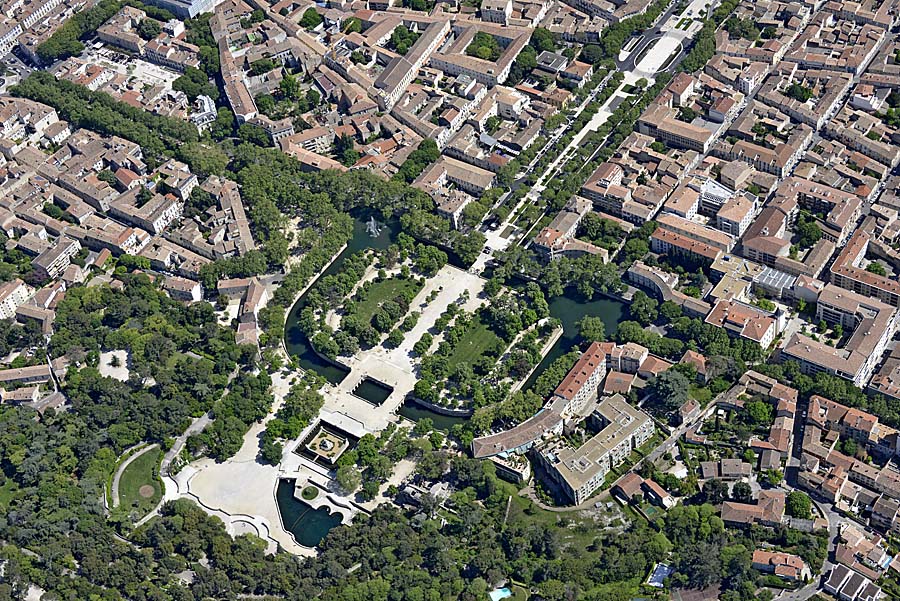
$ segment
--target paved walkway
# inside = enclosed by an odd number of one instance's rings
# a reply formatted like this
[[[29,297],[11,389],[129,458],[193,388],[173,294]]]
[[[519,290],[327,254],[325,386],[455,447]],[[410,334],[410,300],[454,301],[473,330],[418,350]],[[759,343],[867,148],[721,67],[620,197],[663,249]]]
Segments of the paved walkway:
[[[219,463],[207,458],[196,461],[184,467],[177,475],[165,478],[173,484],[167,488],[166,499],[177,498],[188,498],[196,502],[210,514],[220,518],[225,524],[228,532],[233,535],[252,533],[267,541],[269,552],[274,552],[278,545],[292,553],[308,556],[316,554],[314,550],[297,544],[292,535],[283,528],[275,496],[279,478],[279,471],[277,467],[257,461],[261,437],[267,424],[279,410],[296,374],[279,372],[272,375],[272,390],[275,400],[269,415],[260,422],[254,423],[243,438],[243,444],[237,454],[225,462]]]
[[[432,328],[437,320],[450,304],[457,303],[465,291],[470,295],[461,305],[462,310],[473,312],[485,301],[479,297],[486,281],[482,278],[447,264],[436,276],[427,280],[426,284],[410,304],[411,309],[422,312],[415,327],[405,335],[404,341],[396,348],[388,349],[380,345],[348,359],[342,359],[352,371],[337,385],[327,385],[322,391],[325,401],[324,408],[336,414],[344,415],[352,421],[361,424],[365,431],[376,434],[398,420],[397,412],[408,393],[412,391],[417,380],[413,347],[423,334]],[[385,401],[376,406],[352,393],[367,376],[392,387],[393,391]],[[438,293],[430,303],[424,300],[433,292]]]

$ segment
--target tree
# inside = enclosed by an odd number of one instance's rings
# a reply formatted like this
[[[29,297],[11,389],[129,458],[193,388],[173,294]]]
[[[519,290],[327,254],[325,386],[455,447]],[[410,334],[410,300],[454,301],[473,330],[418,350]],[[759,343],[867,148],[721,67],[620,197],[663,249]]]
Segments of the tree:
[[[276,68],[276,63],[272,59],[266,58],[255,60],[250,66],[252,75],[263,75]]]
[[[793,83],[785,90],[785,95],[801,102],[805,102],[811,99],[813,95],[813,91],[810,89],[799,84]]]
[[[214,139],[219,140],[229,137],[234,133],[235,118],[233,113],[226,107],[220,107],[217,111],[217,117],[210,127],[210,133]]]
[[[210,82],[206,73],[193,67],[188,66],[182,75],[177,78],[172,84],[173,90],[184,92],[188,99],[192,102],[200,95],[208,96],[215,100],[218,96],[218,88]]]
[[[304,13],[300,21],[301,26],[308,30],[316,29],[325,19],[313,8],[308,8]]]
[[[631,317],[642,325],[647,326],[657,319],[658,315],[657,308],[658,302],[639,289],[633,296],[629,309]]]
[[[352,17],[346,20],[343,28],[343,32],[347,34],[354,33],[360,33],[362,30],[362,23],[360,19],[356,17]]]
[[[141,20],[137,27],[137,34],[144,40],[151,40],[156,38],[161,32],[161,28],[159,23],[152,19],[144,18],[146,19]]]
[[[804,212],[801,212],[797,222],[796,229],[800,238],[799,241],[800,246],[807,248],[812,246],[822,238],[822,231],[813,217]]]
[[[281,443],[270,439],[264,436],[260,454],[263,460],[273,465],[277,465],[281,460],[283,452],[283,447]]]
[[[283,97],[291,100],[295,100],[299,97],[300,91],[300,82],[296,77],[290,74],[285,74],[279,85],[279,90]]]
[[[886,271],[883,265],[877,261],[873,261],[865,268],[869,272],[881,276],[886,276]]]
[[[37,47],[37,54],[44,63],[51,63],[56,60],[63,59],[80,54],[84,50],[84,46],[79,40],[87,39],[92,34],[105,22],[118,12],[121,6],[117,0],[102,0],[89,8],[77,12],[60,27],[47,39]]]
[[[260,147],[267,147],[271,145],[269,136],[263,128],[252,123],[242,123],[238,129],[238,136],[242,141],[250,143]]]
[[[228,155],[217,145],[196,142],[187,144],[180,148],[178,154],[180,159],[190,161],[192,171],[198,175],[201,179],[211,175],[224,175],[229,161]]]
[[[271,94],[265,93],[257,96],[255,100],[257,107],[262,113],[270,116],[274,114],[276,107],[276,103],[275,99]]]
[[[687,377],[681,371],[670,369],[651,379],[648,385],[649,390],[658,403],[668,412],[672,412],[678,410],[687,400],[690,383]]]
[[[109,186],[114,187],[118,184],[118,180],[113,172],[108,169],[104,169],[97,174],[97,176],[101,181],[106,182]]]
[[[802,519],[809,519],[812,514],[811,510],[812,506],[811,500],[807,494],[801,491],[792,491],[787,495],[786,504],[786,513],[791,516]]]
[[[750,502],[752,498],[752,488],[747,482],[738,481],[732,487],[731,496],[736,502],[746,503]]]
[[[361,476],[359,470],[355,467],[351,465],[346,465],[338,468],[336,472],[335,480],[342,490],[348,494],[353,492],[360,486],[361,480]]]
[[[501,53],[501,49],[496,38],[488,33],[479,31],[475,35],[466,50],[466,54],[488,61],[496,61],[499,57]]]
[[[216,77],[221,70],[220,59],[217,48],[213,46],[201,46],[198,55],[200,62],[201,69],[210,77]]]
[[[606,339],[605,332],[605,324],[601,317],[595,316],[586,316],[578,322],[579,332],[583,339],[593,342],[601,342]]]
[[[435,141],[430,139],[424,139],[419,145],[416,150],[409,155],[393,178],[399,180],[411,183],[424,171],[426,167],[437,160],[440,156],[440,152]]]
[[[748,402],[745,406],[745,409],[752,424],[759,426],[768,426],[772,421],[772,406],[768,403],[756,400]]]
[[[683,311],[679,305],[671,301],[664,301],[659,308],[659,312],[667,321],[671,322],[683,316]]]
[[[415,42],[418,38],[419,34],[411,32],[406,26],[401,25],[394,29],[394,30],[389,41],[389,47],[396,51],[399,55],[404,55]]]
[[[340,162],[347,167],[351,166],[359,160],[360,154],[355,148],[355,140],[349,135],[344,133],[334,138],[334,152]]]
[[[783,481],[784,475],[781,470],[771,469],[766,471],[765,478],[767,483],[772,486],[777,486]]]
[[[695,119],[697,118],[698,114],[696,111],[689,107],[680,107],[678,115],[678,119],[687,123],[691,123]]]
[[[752,449],[748,448],[744,452],[742,456],[744,461],[749,464],[754,465],[757,459],[756,455]]]
[[[734,17],[730,17],[725,21],[724,28],[728,32],[731,39],[737,39],[742,38],[752,42],[757,40],[760,36],[760,32],[753,20],[749,19]]]
[[[404,340],[404,336],[402,332],[397,329],[393,329],[390,333],[384,342],[387,346],[395,348],[400,346]]]
[[[417,271],[428,277],[432,277],[448,262],[448,257],[446,253],[436,247],[429,245],[420,245],[417,246],[415,261],[415,266]]]
[[[542,27],[538,27],[533,31],[530,44],[532,46],[539,52],[547,51],[552,52],[556,50],[556,43],[553,34],[548,30]]]
[[[703,494],[706,502],[715,505],[722,503],[728,496],[728,485],[721,480],[714,478],[703,484]]]
[[[433,337],[429,332],[425,332],[418,341],[414,344],[413,351],[419,356],[423,356],[427,353],[433,342]]]

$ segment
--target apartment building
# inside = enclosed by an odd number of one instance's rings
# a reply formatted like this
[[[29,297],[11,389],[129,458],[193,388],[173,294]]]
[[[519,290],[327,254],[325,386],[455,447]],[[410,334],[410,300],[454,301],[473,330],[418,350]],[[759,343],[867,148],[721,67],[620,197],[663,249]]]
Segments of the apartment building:
[[[649,416],[628,404],[622,395],[617,394],[602,401],[589,419],[599,431],[577,450],[561,439],[552,442],[538,451],[537,457],[552,478],[575,504],[582,503],[601,487],[610,471],[626,460],[632,451],[649,441],[654,433],[654,425]]]
[[[876,447],[888,447],[890,456],[896,452],[896,430],[880,423],[878,417],[856,408],[851,408],[818,395],[814,395],[810,398],[807,416],[807,421],[819,427],[824,431],[834,431],[839,433],[842,438],[848,438],[852,439],[869,451],[875,452]],[[892,438],[887,445],[882,444],[882,439]]]
[[[876,110],[872,109],[872,114],[845,106],[823,130],[827,135],[840,141],[849,148],[892,168],[897,166],[900,161],[900,147],[893,143],[893,131],[883,123]]]
[[[783,492],[771,490],[761,490],[755,504],[726,501],[721,506],[721,517],[727,526],[739,528],[745,528],[755,524],[771,527],[780,527],[783,518],[786,502],[786,496]]]
[[[6,56],[15,46],[19,37],[23,31],[21,24],[17,22],[12,22],[10,23],[0,24],[0,55]]]
[[[520,53],[528,43],[531,33],[529,29],[510,27],[498,27],[491,25],[469,25],[457,21],[453,25],[454,42],[447,48],[433,54],[428,64],[450,76],[467,75],[482,84],[491,87],[505,83],[513,64]],[[470,56],[465,52],[477,33],[485,33],[497,39],[502,51],[496,61],[490,61]]]
[[[0,386],[49,382],[53,376],[49,365],[45,364],[40,364],[34,366],[0,370]]]
[[[480,16],[483,21],[504,25],[508,24],[513,12],[513,4],[512,0],[484,0],[480,7]]]
[[[680,235],[685,238],[702,243],[708,246],[727,252],[731,250],[735,243],[735,238],[725,232],[670,213],[663,213],[657,216],[656,221],[660,227]]]
[[[19,278],[0,284],[0,319],[6,320],[14,317],[16,313],[16,309],[27,301],[31,294],[30,288]]]
[[[495,174],[491,172],[449,157],[443,156],[419,176],[413,184],[413,186],[430,193],[437,188],[442,188],[450,184],[471,195],[479,197],[494,184]]]
[[[38,273],[47,278],[52,279],[60,277],[65,271],[71,263],[71,258],[78,254],[81,249],[81,244],[77,241],[62,235],[58,240],[32,260],[31,264]]]
[[[831,267],[830,281],[835,285],[845,289],[853,291],[867,297],[875,298],[894,307],[900,306],[900,283],[890,278],[872,273],[866,270],[863,265],[870,242],[870,235],[860,227],[852,235],[838,255]]]
[[[110,215],[132,225],[156,234],[162,233],[168,226],[181,217],[185,203],[172,194],[153,194],[143,205],[138,198],[138,187],[124,193],[111,203],[109,209]]]
[[[858,76],[875,55],[887,32],[881,27],[869,24],[859,24],[848,20],[836,19],[833,15],[823,11],[816,15],[807,27],[797,38],[789,51],[784,57],[784,61],[796,63],[803,68],[842,71]]]
[[[137,33],[137,27],[147,16],[144,11],[130,6],[124,6],[121,10],[97,29],[97,37],[103,42],[123,48],[139,55],[143,54],[146,43]]]
[[[658,227],[651,236],[651,250],[656,253],[681,255],[697,261],[712,263],[724,253],[721,249],[687,237],[662,227]]]
[[[764,573],[773,574],[778,577],[791,582],[810,580],[811,576],[811,571],[805,562],[799,556],[787,553],[758,549],[753,552],[751,567]]]
[[[180,19],[194,18],[201,13],[212,12],[215,8],[222,0],[152,0],[148,3],[168,10]]]
[[[753,196],[735,195],[724,203],[721,209],[716,213],[715,220],[715,227],[724,232],[737,239],[741,238],[755,218],[758,209],[756,200]]]
[[[202,288],[199,282],[185,278],[174,276],[167,276],[163,281],[162,287],[169,295],[173,299],[185,302],[194,302],[202,300],[203,295]]]
[[[738,302],[724,299],[718,301],[705,319],[705,323],[711,324],[721,328],[733,336],[750,340],[757,343],[764,349],[769,347],[773,342],[779,331],[779,322],[773,315],[751,306]]]
[[[881,589],[869,579],[842,564],[834,567],[824,582],[824,590],[842,601],[876,601],[884,596]]]
[[[819,220],[824,238],[838,245],[842,245],[856,227],[864,204],[863,199],[856,195],[822,184],[794,176],[785,180],[778,188],[772,204],[796,203],[797,206],[802,207],[814,214],[824,214],[824,218]]]
[[[812,374],[824,372],[850,380],[858,387],[864,387],[871,377],[897,327],[897,315],[894,308],[879,301],[838,287],[832,283],[824,287],[817,300],[817,318],[833,324],[841,324],[845,331],[852,329],[852,333],[844,347],[831,346],[799,333],[794,333],[782,349],[782,355],[799,363],[803,373]]]
[[[847,95],[853,82],[849,74],[825,70],[811,70],[796,69],[795,65],[787,65],[769,76],[758,92],[758,98],[763,102],[780,110],[796,121],[807,124],[817,130],[821,129],[830,115],[834,112]],[[785,94],[792,84],[807,89],[819,91],[810,101],[804,102]]]
[[[606,353],[602,345],[594,341],[581,356],[554,392],[553,399],[562,399],[565,403],[563,413],[576,413],[582,410],[589,402],[596,398],[598,386],[606,374],[607,366]]]
[[[708,129],[678,120],[675,116],[677,111],[664,102],[656,101],[642,114],[637,123],[637,128],[640,133],[650,136],[672,147],[688,149],[703,153],[707,152],[714,138],[714,132]]]

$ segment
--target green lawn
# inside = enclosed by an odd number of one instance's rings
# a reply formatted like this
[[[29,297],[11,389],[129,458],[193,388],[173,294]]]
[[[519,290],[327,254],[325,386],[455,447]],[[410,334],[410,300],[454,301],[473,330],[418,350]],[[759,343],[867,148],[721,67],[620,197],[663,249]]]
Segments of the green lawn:
[[[455,369],[457,364],[464,362],[471,364],[489,349],[498,344],[504,343],[477,315],[465,333],[453,349],[447,359],[451,374]]]
[[[369,323],[378,308],[384,301],[396,298],[408,291],[417,291],[422,288],[416,279],[402,279],[398,277],[392,277],[378,282],[373,282],[361,300],[356,302],[353,313],[364,323]]]
[[[128,511],[135,509],[142,515],[148,513],[159,501],[162,495],[162,486],[157,473],[162,457],[162,450],[157,448],[144,453],[127,466],[123,472],[119,481],[119,498],[120,506]],[[146,486],[152,487],[152,494],[148,494],[149,489],[141,489]]]

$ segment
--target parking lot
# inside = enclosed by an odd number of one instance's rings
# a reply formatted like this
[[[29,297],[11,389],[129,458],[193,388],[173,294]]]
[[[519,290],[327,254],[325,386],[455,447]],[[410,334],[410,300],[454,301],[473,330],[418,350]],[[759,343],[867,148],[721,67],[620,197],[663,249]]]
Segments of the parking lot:
[[[7,72],[0,77],[0,93],[5,93],[8,88],[17,83],[28,76],[34,69],[21,60],[19,57],[12,53],[9,53],[0,60],[6,68]]]

